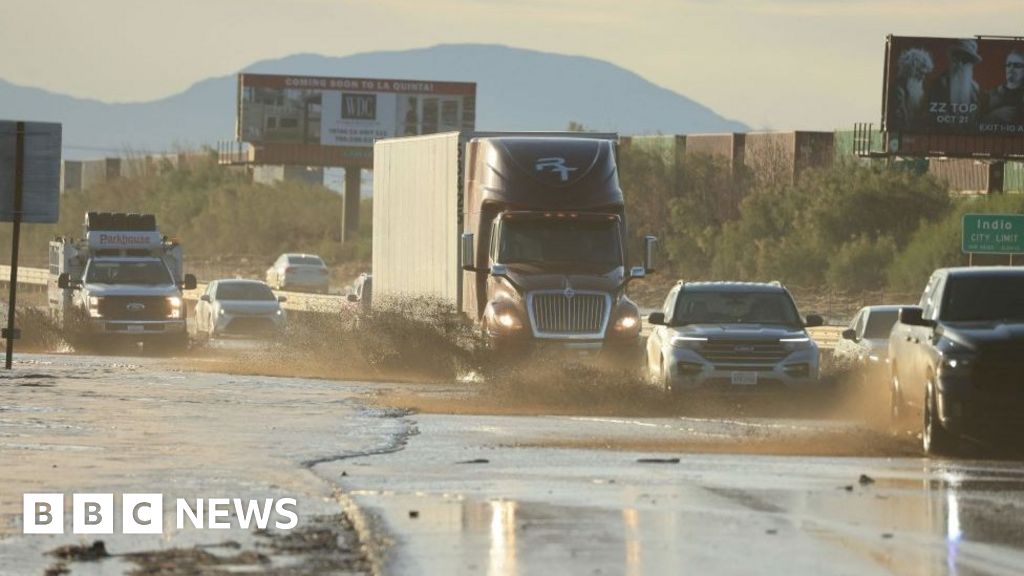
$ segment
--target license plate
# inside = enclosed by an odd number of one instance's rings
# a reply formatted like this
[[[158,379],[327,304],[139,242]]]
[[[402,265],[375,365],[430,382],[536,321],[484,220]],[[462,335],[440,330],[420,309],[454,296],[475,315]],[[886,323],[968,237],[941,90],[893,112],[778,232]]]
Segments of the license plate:
[[[135,324],[130,324],[126,325],[126,327],[127,332],[142,332],[144,331],[144,327],[143,325]]]
[[[751,386],[757,384],[757,372],[751,372],[735,371],[731,373],[731,385],[738,385]]]

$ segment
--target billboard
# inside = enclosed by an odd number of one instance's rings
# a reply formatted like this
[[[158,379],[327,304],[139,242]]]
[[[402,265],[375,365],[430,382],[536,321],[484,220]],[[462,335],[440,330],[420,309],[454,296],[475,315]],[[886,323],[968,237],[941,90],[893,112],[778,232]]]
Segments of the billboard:
[[[352,158],[365,157],[372,148],[374,139],[460,130],[475,130],[476,83],[440,82],[431,81],[249,74],[239,74],[237,139],[260,147],[270,146],[284,152],[288,146],[308,151],[320,147],[352,148]],[[330,152],[329,157],[338,158],[344,156]]]
[[[1001,136],[1024,136],[1024,40],[996,38],[942,38],[889,36],[887,44],[883,109],[883,125],[886,131],[913,134],[940,134]]]

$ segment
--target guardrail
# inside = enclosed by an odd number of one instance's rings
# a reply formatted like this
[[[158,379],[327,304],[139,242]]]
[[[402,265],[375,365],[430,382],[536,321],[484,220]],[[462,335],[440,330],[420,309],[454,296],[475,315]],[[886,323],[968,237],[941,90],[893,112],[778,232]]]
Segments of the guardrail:
[[[346,297],[337,295],[320,295],[281,291],[275,293],[286,296],[287,300],[282,306],[285,310],[318,313],[339,313],[355,311],[358,305],[348,302]],[[823,349],[833,349],[845,326],[822,326],[808,329],[811,336]],[[49,279],[48,269],[19,267],[19,284],[45,287]],[[199,284],[195,290],[184,291],[184,299],[196,301],[206,288],[206,284]],[[10,276],[10,266],[0,265],[0,284],[6,285]],[[646,320],[647,314],[643,314],[642,334],[649,334],[650,328]]]
[[[282,306],[285,310],[293,311],[327,313],[341,313],[345,311],[354,311],[357,305],[349,302],[344,296],[306,294],[297,292],[278,291],[274,293],[286,297],[286,301]],[[19,266],[18,273],[18,284],[22,285],[45,289],[50,277],[48,269],[24,267]],[[196,289],[184,291],[183,296],[186,300],[197,301],[206,288],[206,284],[199,284]],[[6,285],[10,277],[10,266],[0,264],[0,284]]]

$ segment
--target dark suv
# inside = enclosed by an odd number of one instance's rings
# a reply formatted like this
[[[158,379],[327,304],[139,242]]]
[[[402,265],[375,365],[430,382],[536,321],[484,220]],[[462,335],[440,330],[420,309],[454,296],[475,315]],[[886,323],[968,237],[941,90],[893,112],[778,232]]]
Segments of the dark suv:
[[[654,326],[646,347],[647,370],[651,379],[669,391],[714,387],[720,389],[742,390],[816,386],[819,374],[819,349],[804,328],[823,324],[819,316],[808,316],[806,323],[801,317],[789,292],[780,283],[718,282],[679,282],[672,288],[661,311],[650,315],[648,322]]]
[[[911,412],[923,414],[923,449],[929,453],[949,453],[957,450],[961,436],[984,440],[1018,438],[1024,434],[1024,386],[1021,375],[1024,370],[1024,268],[1006,267],[941,268],[933,273],[925,288],[918,306],[900,308],[898,321],[890,335],[891,411],[895,420]]]

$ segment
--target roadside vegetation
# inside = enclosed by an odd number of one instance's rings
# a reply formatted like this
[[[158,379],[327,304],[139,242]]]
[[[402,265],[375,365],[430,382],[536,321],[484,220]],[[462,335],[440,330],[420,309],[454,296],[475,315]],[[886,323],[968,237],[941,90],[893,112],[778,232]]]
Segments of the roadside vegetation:
[[[634,287],[646,300],[663,297],[663,284],[678,278],[695,279],[780,280],[799,293],[917,292],[933,268],[968,263],[960,250],[960,219],[965,212],[1024,212],[1024,197],[1014,194],[992,197],[951,197],[941,181],[905,168],[847,162],[823,169],[806,169],[795,179],[769,157],[755,173],[745,166],[731,167],[724,158],[697,154],[678,160],[663,147],[631,146],[620,155],[621,183],[627,195],[633,260],[638,260],[642,234],[654,234],[660,238],[659,275]],[[85,211],[123,211],[155,213],[162,231],[184,245],[188,263],[215,275],[260,274],[277,254],[286,251],[315,252],[350,277],[368,268],[371,254],[372,201],[363,201],[359,239],[341,243],[342,196],[324,187],[296,182],[253,184],[244,172],[218,165],[215,153],[182,165],[130,159],[133,175],[61,196],[61,221],[54,225],[29,224],[22,228],[21,261],[26,266],[45,266],[48,240],[57,235],[80,236]],[[0,247],[5,262],[10,252],[10,227],[2,227]],[[1006,257],[975,256],[974,263],[1006,263]]]
[[[262,271],[283,251],[319,253],[329,263],[357,260],[369,261],[371,209],[369,201],[364,202],[361,213],[362,232],[360,241],[341,243],[342,196],[324,187],[295,182],[280,182],[272,185],[254,184],[244,173],[217,165],[216,154],[175,167],[166,161],[151,162],[129,159],[135,175],[111,180],[80,192],[68,192],[61,196],[60,221],[53,225],[35,224],[23,226],[20,251],[22,264],[41,267],[46,261],[48,240],[59,235],[81,237],[83,217],[87,211],[99,211],[153,213],[163,234],[178,240],[184,247],[187,261],[237,262],[241,259],[253,260],[253,267]],[[5,226],[0,241],[4,262],[10,253],[10,227]]]
[[[655,148],[632,147],[622,157],[621,185],[629,197],[627,204],[631,225],[631,247],[640,247],[642,234],[654,234],[661,240],[661,269],[665,278],[760,280],[779,280],[804,292],[918,291],[935,267],[967,264],[967,256],[960,252],[960,220],[964,213],[1024,212],[1024,197],[1012,194],[992,197],[953,197],[942,181],[898,167],[872,166],[852,162],[802,172],[795,180],[780,170],[770,177],[754,175],[744,167],[733,169],[719,157],[691,155],[678,165],[672,158]],[[974,263],[1007,263],[1007,256],[974,257]]]

